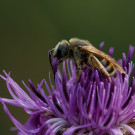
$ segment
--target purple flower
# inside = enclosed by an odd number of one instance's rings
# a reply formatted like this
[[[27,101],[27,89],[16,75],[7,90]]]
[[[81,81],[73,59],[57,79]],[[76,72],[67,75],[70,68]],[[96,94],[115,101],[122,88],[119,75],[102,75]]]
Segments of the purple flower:
[[[118,72],[115,80],[112,76],[111,81],[112,82],[108,82],[107,78],[103,77],[96,69],[92,70],[86,67],[82,73],[79,82],[75,83],[76,79],[76,69],[72,62],[72,61],[67,60],[67,64],[63,61],[63,70],[61,75],[57,68],[57,62],[56,60],[52,68],[55,74],[55,86],[51,83],[50,74],[49,75],[50,85],[50,89],[46,81],[47,80],[42,80],[40,84],[38,84],[36,88],[32,83],[30,79],[29,82],[28,80],[30,88],[23,82],[26,89],[30,96],[15,82],[14,82],[10,76],[10,72],[8,75],[4,70],[5,77],[0,75],[1,78],[5,80],[8,90],[12,97],[12,99],[0,98],[0,101],[3,105],[5,111],[13,122],[16,127],[16,130],[18,130],[18,135],[70,135],[116,135],[131,134],[135,135],[135,119],[135,73],[131,74],[133,72],[134,66],[131,60],[132,55],[134,50],[134,46],[130,46],[129,49],[128,58],[123,52],[123,59],[119,60],[119,63],[122,65],[126,72],[125,76]],[[24,109],[26,113],[30,115],[24,126],[19,121],[15,119],[7,108],[6,103],[15,106],[20,107]],[[108,55],[113,56],[113,48],[111,48]],[[45,85],[47,89],[43,90],[43,85]],[[103,47],[103,42],[99,48],[102,49]],[[44,93],[48,90],[48,94]]]

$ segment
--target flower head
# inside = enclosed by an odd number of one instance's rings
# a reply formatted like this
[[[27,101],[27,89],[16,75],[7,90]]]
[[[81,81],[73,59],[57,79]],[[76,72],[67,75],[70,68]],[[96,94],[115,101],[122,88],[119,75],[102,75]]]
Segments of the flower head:
[[[76,69],[72,62],[72,61],[67,60],[67,64],[63,61],[63,70],[61,75],[57,68],[57,59],[54,63],[52,67],[55,75],[55,88],[51,82],[50,75],[49,73],[50,89],[45,79],[39,84],[35,87],[29,79],[30,88],[23,82],[24,85],[30,96],[15,82],[11,79],[10,75],[5,72],[5,77],[1,75],[0,77],[4,79],[6,82],[8,90],[11,95],[13,99],[0,98],[0,101],[3,105],[5,111],[16,126],[19,135],[25,134],[32,135],[38,134],[39,135],[56,135],[60,134],[67,135],[105,135],[103,134],[118,135],[126,134],[128,133],[135,134],[134,126],[135,110],[135,72],[131,78],[131,73],[133,72],[134,66],[131,60],[134,48],[135,47],[131,46],[129,48],[128,58],[123,52],[123,59],[119,60],[119,63],[122,65],[126,72],[125,76],[118,72],[116,79],[112,77],[110,82],[97,71],[99,70],[93,69],[93,70],[86,67],[82,73],[78,82],[74,84],[76,80]],[[30,115],[26,123],[23,125],[13,117],[6,106],[8,104],[20,107],[24,109],[26,113]],[[113,48],[111,48],[108,55],[113,56]],[[43,90],[43,85],[46,85],[46,90]],[[45,91],[47,90],[48,92],[48,97]],[[103,42],[100,47],[102,50]],[[131,79],[131,84],[129,80],[129,79]]]

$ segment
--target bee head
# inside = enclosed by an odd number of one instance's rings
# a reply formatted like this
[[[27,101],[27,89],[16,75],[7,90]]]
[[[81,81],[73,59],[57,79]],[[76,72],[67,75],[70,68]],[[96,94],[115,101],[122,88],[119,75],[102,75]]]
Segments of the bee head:
[[[52,56],[53,56],[53,57],[58,59],[58,63],[62,62],[68,55],[68,49],[69,45],[68,41],[64,40],[60,42],[55,46],[55,48],[50,51]]]

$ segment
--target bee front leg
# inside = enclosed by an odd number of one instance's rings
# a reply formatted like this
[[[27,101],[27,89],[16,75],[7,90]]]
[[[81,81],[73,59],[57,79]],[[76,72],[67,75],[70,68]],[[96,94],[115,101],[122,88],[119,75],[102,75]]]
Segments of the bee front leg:
[[[78,81],[82,72],[83,72],[83,68],[78,68],[76,71],[77,80],[75,81]]]
[[[79,81],[81,73],[82,73],[83,69],[77,68],[76,71],[76,81],[72,84],[75,84]]]

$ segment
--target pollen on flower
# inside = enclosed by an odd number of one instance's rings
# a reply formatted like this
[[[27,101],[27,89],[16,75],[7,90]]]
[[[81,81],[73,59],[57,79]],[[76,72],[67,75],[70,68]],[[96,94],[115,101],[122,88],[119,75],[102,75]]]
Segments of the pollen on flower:
[[[61,75],[57,68],[57,62],[56,58],[52,67],[55,78],[55,86],[52,84],[49,73],[50,87],[47,83],[45,79],[44,79],[35,87],[30,79],[28,82],[30,86],[28,86],[23,82],[25,89],[24,91],[10,76],[10,74],[8,74],[4,71],[5,76],[0,75],[1,78],[6,81],[7,88],[13,99],[1,98],[0,97],[0,101],[3,105],[5,111],[13,122],[17,130],[19,135],[36,135],[34,134],[43,135],[107,135],[118,135],[135,134],[135,78],[134,65],[131,60],[133,53],[134,47],[130,45],[128,56],[123,53],[123,59],[120,59],[119,62],[125,70],[127,74],[123,75],[118,72],[116,79],[112,77],[110,82],[104,77],[95,69],[89,69],[87,66],[82,73],[79,82],[75,83],[76,77],[76,69],[74,65],[71,60],[63,63],[63,69]],[[11,113],[5,104],[9,104],[24,109],[27,114],[29,114],[29,118],[24,125],[19,122]],[[111,48],[108,55],[113,56],[113,49]],[[103,42],[100,46],[101,51],[103,47]],[[43,89],[43,85],[45,85],[47,89]],[[50,56],[50,61],[54,60]],[[130,84],[129,78],[132,82]],[[47,95],[45,91],[48,91]],[[133,73],[133,76],[130,75]]]

